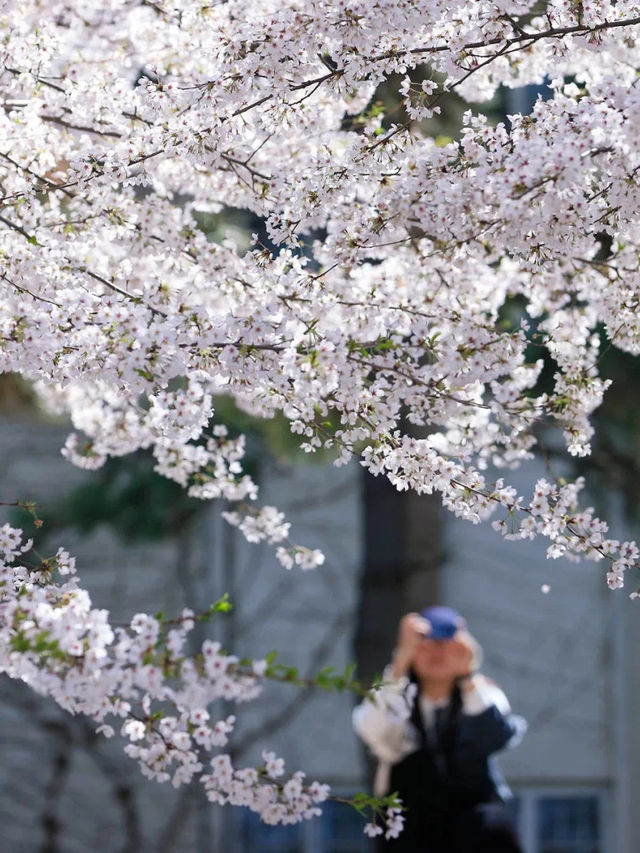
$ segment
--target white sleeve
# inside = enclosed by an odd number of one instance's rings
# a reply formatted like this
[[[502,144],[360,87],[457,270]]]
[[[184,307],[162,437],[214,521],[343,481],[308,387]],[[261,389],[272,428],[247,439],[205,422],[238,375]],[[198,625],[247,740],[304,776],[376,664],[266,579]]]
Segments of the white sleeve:
[[[499,687],[480,674],[475,674],[472,679],[472,689],[463,692],[462,696],[463,708],[463,713],[473,716],[480,714],[488,708],[494,706],[505,716],[511,712],[510,705],[506,696]]]
[[[409,684],[407,677],[393,680],[389,666],[383,676],[384,682],[382,687],[375,691],[371,699],[366,699],[353,710],[353,725],[356,732],[371,750],[376,757],[385,762],[395,763],[415,747],[413,740],[406,724],[411,708],[411,698],[407,695]]]

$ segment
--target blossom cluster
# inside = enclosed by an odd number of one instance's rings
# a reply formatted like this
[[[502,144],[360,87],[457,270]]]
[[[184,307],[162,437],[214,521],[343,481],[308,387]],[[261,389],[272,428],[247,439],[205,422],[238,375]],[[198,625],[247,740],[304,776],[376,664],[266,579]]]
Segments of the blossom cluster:
[[[340,464],[359,453],[371,471],[388,474],[399,487],[442,491],[446,505],[473,521],[487,514],[478,497],[486,464],[514,466],[534,451],[534,426],[544,422],[562,429],[570,454],[589,454],[593,413],[609,383],[598,375],[600,326],[616,347],[640,352],[638,232],[640,149],[634,126],[640,107],[636,76],[639,3],[585,3],[506,1],[479,4],[465,0],[382,0],[372,8],[359,0],[310,4],[301,0],[241,0],[210,6],[181,1],[147,4],[116,0],[94,7],[72,2],[47,4],[46,20],[40,0],[3,0],[0,11],[7,28],[0,159],[3,247],[0,365],[35,381],[44,400],[70,412],[76,429],[63,450],[76,465],[97,468],[107,457],[151,447],[159,471],[202,499],[255,500],[257,486],[242,470],[243,438],[230,438],[215,418],[214,395],[229,394],[241,408],[264,419],[282,411],[307,452],[332,447]],[[421,132],[419,119],[437,113],[449,91],[471,101],[489,98],[499,85],[542,84],[548,78],[551,98],[539,99],[531,113],[493,126],[478,112],[466,112],[459,140],[440,146]],[[257,244],[242,255],[231,240],[212,244],[197,224],[200,214],[226,208],[248,209],[263,220],[274,251]],[[398,73],[408,121],[394,124],[369,106],[377,84]],[[557,365],[552,393],[536,389],[542,361],[527,361],[531,323]],[[435,453],[404,439],[403,418],[429,428]],[[516,296],[526,305],[520,329],[500,324],[501,307]],[[258,512],[227,517],[254,538],[267,516]],[[279,548],[284,564],[318,565],[314,552]],[[413,83],[414,70],[427,64],[429,75]],[[276,543],[278,523],[263,535]]]
[[[293,773],[285,783],[274,781],[284,775],[284,761],[271,752],[263,751],[264,766],[257,768],[234,769],[228,755],[220,754],[211,761],[211,772],[202,776],[202,780],[209,801],[223,805],[227,803],[238,806],[246,806],[258,813],[266,824],[291,824],[320,815],[321,811],[316,804],[324,802],[329,797],[329,785],[313,782],[305,787],[305,775],[301,770]]]
[[[217,643],[206,639],[197,651],[190,654],[187,647],[196,616],[187,609],[175,620],[165,620],[140,613],[135,615],[127,627],[112,627],[107,611],[93,608],[88,593],[79,586],[73,558],[61,548],[52,558],[36,561],[30,540],[23,544],[22,532],[5,524],[0,530],[0,670],[29,684],[34,690],[51,697],[68,712],[88,715],[107,738],[118,733],[126,739],[125,753],[135,760],[146,777],[178,787],[198,779],[211,802],[247,806],[268,823],[295,823],[321,813],[318,806],[329,797],[329,786],[316,782],[307,783],[301,770],[284,779],[284,761],[271,752],[263,752],[263,766],[234,769],[227,754],[218,751],[226,746],[236,723],[234,714],[215,721],[208,710],[218,698],[238,704],[258,697],[267,661],[240,662]]]
[[[370,837],[375,837],[384,833],[386,839],[396,838],[401,834],[404,824],[404,818],[400,808],[388,808],[384,816],[384,820],[386,829],[381,825],[374,821],[367,823],[364,829],[365,834]]]

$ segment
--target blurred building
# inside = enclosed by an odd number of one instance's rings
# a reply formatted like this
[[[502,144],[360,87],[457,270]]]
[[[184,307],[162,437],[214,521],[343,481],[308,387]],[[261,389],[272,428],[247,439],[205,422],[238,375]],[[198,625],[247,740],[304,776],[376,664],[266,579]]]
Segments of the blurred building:
[[[109,608],[118,623],[140,610],[174,612],[186,604],[200,611],[226,591],[237,607],[211,627],[230,649],[256,658],[275,648],[280,660],[310,675],[330,665],[340,672],[357,656],[364,677],[380,672],[390,656],[399,615],[441,601],[459,608],[485,650],[484,671],[504,688],[515,710],[528,718],[529,732],[521,746],[502,757],[502,766],[517,795],[515,806],[526,853],[636,853],[640,822],[631,794],[640,778],[640,755],[633,721],[640,697],[640,681],[633,651],[640,636],[640,614],[626,591],[609,592],[601,565],[548,560],[538,543],[507,543],[488,526],[474,526],[442,513],[436,499],[395,492],[384,480],[365,477],[357,463],[337,470],[329,465],[301,466],[264,461],[261,472],[261,501],[286,511],[296,540],[325,550],[326,566],[314,572],[286,571],[273,560],[268,546],[250,546],[210,508],[176,537],[132,546],[122,542],[107,525],[82,536],[70,528],[50,532],[51,549],[62,543],[77,555],[79,573],[98,606]],[[358,816],[347,805],[329,804],[322,818],[293,828],[265,827],[247,810],[213,808],[196,785],[178,790],[145,781],[118,743],[95,737],[89,722],[72,718],[26,688],[4,678],[0,695],[0,731],[5,755],[0,770],[0,851],[64,853],[263,853],[364,853],[367,847]],[[351,731],[352,696],[270,684],[261,699],[239,709],[239,726],[231,749],[238,766],[258,761],[263,747],[284,756],[289,770],[302,769],[346,796],[367,787],[369,769],[364,752]],[[0,423],[0,463],[3,473],[2,500],[33,499],[45,505],[54,503],[93,475],[75,469],[59,456],[66,427],[4,417]],[[517,486],[545,473],[534,466],[513,476]]]

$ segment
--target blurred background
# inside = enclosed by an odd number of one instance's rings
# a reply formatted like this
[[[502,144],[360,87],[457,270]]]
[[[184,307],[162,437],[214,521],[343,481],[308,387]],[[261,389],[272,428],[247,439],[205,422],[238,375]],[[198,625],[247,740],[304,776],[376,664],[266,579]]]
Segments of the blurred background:
[[[635,853],[640,835],[640,816],[632,793],[640,783],[640,732],[635,731],[635,709],[640,707],[640,674],[635,655],[640,645],[640,604],[628,600],[629,590],[609,592],[601,565],[546,560],[544,545],[506,542],[487,525],[476,527],[444,513],[438,499],[397,492],[387,482],[367,475],[356,462],[336,470],[328,458],[299,455],[283,421],[261,423],[236,410],[229,400],[218,399],[216,418],[249,435],[248,465],[261,486],[261,501],[286,511],[297,541],[324,550],[327,563],[315,572],[286,571],[273,560],[269,547],[250,545],[220,518],[221,504],[190,501],[177,486],[155,475],[146,454],[111,461],[97,473],[75,469],[59,455],[69,426],[42,413],[29,388],[13,376],[0,377],[0,500],[37,500],[44,525],[35,531],[28,515],[5,508],[1,517],[36,535],[38,551],[51,554],[61,544],[77,557],[78,572],[97,606],[109,609],[116,624],[140,611],[172,613],[187,605],[199,613],[226,591],[234,604],[232,612],[197,628],[239,654],[260,657],[273,648],[281,661],[310,676],[329,665],[340,671],[353,661],[365,682],[381,672],[390,657],[401,614],[441,602],[460,609],[485,651],[483,671],[504,689],[515,711],[528,719],[529,731],[521,746],[502,756],[501,764],[515,793],[514,809],[526,853]],[[212,807],[197,784],[179,789],[146,781],[118,743],[96,736],[90,722],[69,716],[25,686],[2,677],[0,695],[0,850],[15,853],[254,853],[363,853],[368,850],[362,819],[348,806],[330,802],[318,820],[287,828],[263,826],[247,809]],[[258,762],[265,747],[284,757],[289,771],[301,768],[345,796],[370,787],[372,767],[351,729],[352,696],[270,684],[260,699],[240,709],[230,752],[238,766]],[[552,433],[540,436],[544,453],[508,478],[525,491],[540,476],[586,473],[592,486],[587,501],[611,521],[614,537],[636,538],[639,475],[638,420],[638,361],[607,349],[600,367],[615,382],[597,419],[598,437],[592,457],[569,470],[559,457],[560,445]],[[252,231],[268,244],[262,224],[243,210],[203,216],[201,225],[214,241],[233,236],[242,252]],[[491,103],[479,106],[494,122],[527,110],[545,88],[500,92]],[[464,105],[451,95],[438,122],[424,123],[424,132],[444,140],[457,136]],[[403,119],[394,93],[399,81],[391,81],[377,95],[391,122]],[[516,301],[505,306],[503,324],[517,324],[524,307]],[[550,383],[554,367],[550,359],[540,381]],[[219,717],[236,711],[231,707],[219,707]]]

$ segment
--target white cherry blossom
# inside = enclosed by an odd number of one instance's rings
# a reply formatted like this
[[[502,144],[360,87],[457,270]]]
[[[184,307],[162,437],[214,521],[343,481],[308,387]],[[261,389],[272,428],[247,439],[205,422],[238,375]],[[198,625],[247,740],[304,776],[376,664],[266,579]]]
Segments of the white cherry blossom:
[[[42,404],[70,416],[74,429],[61,452],[75,465],[94,470],[111,457],[149,448],[159,472],[202,500],[221,499],[230,504],[225,517],[251,541],[270,543],[285,569],[319,567],[323,559],[317,543],[299,544],[279,508],[260,505],[257,485],[244,470],[245,437],[230,434],[216,411],[216,397],[228,395],[240,409],[261,419],[283,414],[306,453],[330,449],[338,466],[354,458],[401,490],[441,494],[445,508],[475,524],[486,520],[507,539],[543,538],[550,556],[603,561],[608,586],[618,589],[638,562],[638,546],[610,538],[607,524],[579,501],[583,483],[541,480],[528,496],[509,484],[509,471],[534,454],[540,426],[558,430],[573,457],[591,453],[592,418],[611,382],[599,373],[601,328],[612,347],[640,354],[640,135],[640,3],[629,0],[490,0],[229,0],[225,3],[49,0],[0,0],[3,51],[0,145],[0,368],[33,382]],[[106,736],[119,729],[146,776],[178,785],[200,777],[211,801],[247,805],[272,824],[313,816],[325,794],[295,775],[282,784],[267,770],[234,768],[210,749],[224,746],[234,720],[210,722],[208,709],[216,697],[238,702],[256,698],[265,663],[241,674],[233,654],[207,643],[196,658],[184,655],[193,614],[185,614],[169,627],[143,613],[125,629],[112,627],[76,582],[73,559],[62,548],[37,575],[19,560],[29,545],[7,525],[1,528],[1,667],[74,712],[89,713]],[[247,209],[265,225],[245,252],[230,239],[212,243],[199,225],[202,214]],[[494,126],[472,105],[507,87],[546,86],[529,115],[513,115]],[[444,144],[427,136],[421,120],[446,110],[446,95],[454,91],[469,103],[458,138]],[[407,120],[373,106],[377,86],[395,75]],[[556,362],[552,388],[539,390],[543,359],[529,360],[532,341]],[[161,639],[172,662],[168,675],[149,650]],[[175,710],[155,724],[146,705],[167,701]],[[514,302],[523,309],[517,324],[506,328],[500,312]],[[384,832],[400,832],[401,817],[391,808]],[[487,471],[504,468],[504,479],[492,483]]]

